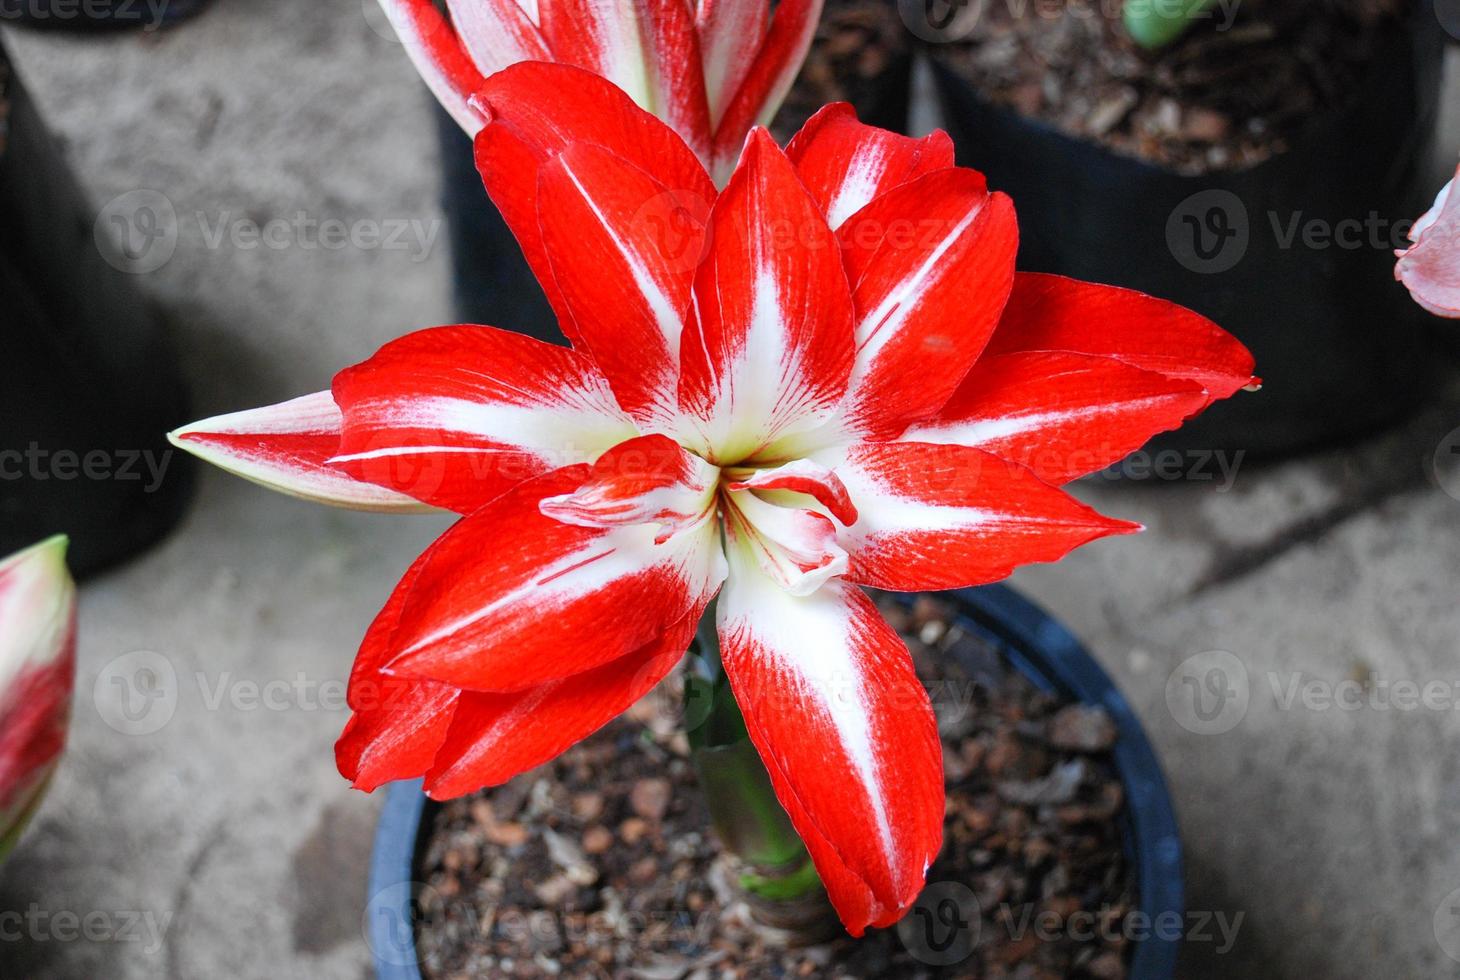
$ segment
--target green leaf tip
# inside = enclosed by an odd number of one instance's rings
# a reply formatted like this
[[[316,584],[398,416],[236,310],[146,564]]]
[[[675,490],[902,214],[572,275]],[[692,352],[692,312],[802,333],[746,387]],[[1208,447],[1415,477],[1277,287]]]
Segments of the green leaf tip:
[[[1136,43],[1147,49],[1153,51],[1170,44],[1190,28],[1195,20],[1216,4],[1216,0],[1127,0],[1123,9],[1123,20],[1127,31]]]

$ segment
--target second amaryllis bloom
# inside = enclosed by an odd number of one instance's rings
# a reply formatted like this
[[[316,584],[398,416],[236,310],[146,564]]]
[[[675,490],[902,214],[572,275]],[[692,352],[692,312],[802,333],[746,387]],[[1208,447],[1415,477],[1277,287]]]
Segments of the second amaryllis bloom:
[[[471,102],[491,74],[523,61],[555,62],[588,70],[608,79],[676,131],[717,179],[728,174],[752,125],[769,125],[807,55],[823,5],[818,0],[637,0],[448,0],[449,22],[433,0],[379,0],[424,80],[445,108],[470,135],[487,123],[487,115]]]
[[[775,788],[849,931],[895,922],[915,898],[941,843],[943,780],[934,717],[905,647],[862,588],[914,591],[980,585],[1135,525],[1101,516],[1060,489],[1252,382],[1252,358],[1238,342],[1196,313],[1129,291],[1013,271],[1018,236],[1013,205],[973,171],[957,168],[945,134],[914,140],[861,125],[845,105],[823,109],[784,150],[755,129],[722,192],[678,135],[595,75],[562,66],[528,63],[492,76],[478,100],[489,120],[476,142],[484,177],[551,296],[572,350],[483,326],[445,326],[408,335],[335,377],[332,391],[198,423],[173,434],[177,445],[284,492],[342,505],[389,510],[432,505],[464,515],[408,571],[365,636],[351,679],[352,718],[337,747],[340,770],[361,789],[423,774],[430,795],[449,798],[502,782],[553,757],[627,708],[676,666],[713,596],[725,672]]]
[[[1397,259],[1395,277],[1409,289],[1416,302],[1435,315],[1451,318],[1460,318],[1460,190],[1456,187],[1460,178],[1460,168],[1455,177],[1441,189],[1430,210],[1418,219],[1409,233],[1412,246],[1396,251]]]
[[[67,538],[58,536],[0,560],[0,860],[10,852],[43,797],[65,746],[74,681],[76,632],[76,591],[65,561]]]

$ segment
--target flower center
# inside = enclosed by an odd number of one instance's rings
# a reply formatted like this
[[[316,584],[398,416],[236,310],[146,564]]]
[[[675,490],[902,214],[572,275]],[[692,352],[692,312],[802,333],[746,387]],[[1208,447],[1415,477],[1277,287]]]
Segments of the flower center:
[[[793,595],[807,595],[848,568],[848,556],[838,539],[842,529],[857,523],[858,514],[841,480],[829,469],[808,459],[758,467],[744,464],[720,468],[659,434],[622,442],[599,458],[587,479],[574,492],[546,498],[539,505],[542,514],[566,524],[603,529],[655,527],[653,542],[659,546],[718,517],[722,521],[726,549],[741,549],[743,557],[751,557],[766,575]]]
[[[762,571],[793,595],[809,595],[834,576],[846,573],[849,557],[838,541],[839,528],[856,522],[856,512],[840,480],[830,471],[808,460],[798,460],[771,468],[731,467],[722,470],[718,490],[719,508],[724,524],[727,548],[739,548],[752,555]]]

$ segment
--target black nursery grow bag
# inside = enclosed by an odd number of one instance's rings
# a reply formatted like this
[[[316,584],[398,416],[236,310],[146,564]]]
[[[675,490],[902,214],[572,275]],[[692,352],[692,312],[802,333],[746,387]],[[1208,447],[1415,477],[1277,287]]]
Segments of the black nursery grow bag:
[[[157,539],[179,520],[191,489],[191,463],[168,445],[164,433],[189,418],[187,401],[173,348],[157,314],[142,297],[135,274],[161,267],[176,241],[176,223],[160,212],[166,199],[152,191],[135,191],[117,198],[97,219],[0,47],[0,339],[5,351],[0,357],[0,555],[12,552],[58,532],[71,535],[70,566],[80,576],[119,562]],[[142,243],[135,252],[117,239]]]
[[[1411,22],[1390,28],[1364,80],[1346,103],[1316,116],[1285,152],[1248,169],[1189,176],[1115,153],[989,102],[965,79],[934,55],[934,69],[946,122],[957,146],[960,164],[979,169],[1016,203],[1020,229],[1019,267],[1134,288],[1183,304],[1215,320],[1250,347],[1266,387],[1260,394],[1230,399],[1158,441],[1162,446],[1280,455],[1361,436],[1404,417],[1431,392],[1438,373],[1430,321],[1393,279],[1393,246],[1404,244],[1403,230],[1427,208],[1438,185],[1430,168],[1444,42],[1432,9],[1423,3]]]
[[[453,295],[457,316],[462,322],[484,324],[516,331],[552,343],[566,343],[557,326],[557,319],[509,227],[490,198],[475,165],[473,141],[445,110],[435,105],[442,170],[441,201],[446,218],[451,249]]]

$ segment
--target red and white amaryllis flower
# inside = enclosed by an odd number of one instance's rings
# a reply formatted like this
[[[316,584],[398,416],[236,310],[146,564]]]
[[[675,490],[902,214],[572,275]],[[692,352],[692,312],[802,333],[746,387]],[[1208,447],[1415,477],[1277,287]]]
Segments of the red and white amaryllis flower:
[[[488,120],[472,101],[490,74],[523,61],[555,62],[585,69],[608,79],[676,131],[715,176],[727,176],[752,125],[769,125],[806,57],[822,7],[822,0],[765,0],[448,0],[449,23],[432,0],[379,0],[421,75],[446,109],[473,136]]]
[[[0,859],[10,851],[44,794],[65,743],[75,664],[75,588],[65,565],[66,538],[58,536],[0,561]]]
[[[1023,563],[1049,561],[1092,539],[1138,529],[1095,513],[1058,487],[1106,465],[1252,381],[1252,358],[1238,342],[1201,316],[1135,292],[1014,271],[1017,231],[1012,203],[954,160],[946,134],[914,140],[861,125],[846,105],[823,109],[783,151],[757,128],[721,193],[683,140],[609,84],[575,68],[528,63],[492,76],[480,97],[492,120],[476,141],[486,181],[549,289],[572,350],[483,326],[447,326],[410,334],[335,377],[332,391],[198,423],[173,434],[176,444],[264,484],[308,498],[361,508],[442,507],[464,516],[411,566],[364,639],[351,679],[352,718],[337,747],[340,769],[361,788],[422,774],[429,794],[448,798],[501,782],[553,757],[627,708],[674,668],[715,594],[724,667],[755,745],[843,920],[852,933],[896,920],[917,895],[942,839],[943,793],[937,729],[905,647],[862,589],[939,590],[996,581]]]
[[[1442,188],[1431,209],[1416,222],[1409,234],[1412,247],[1395,251],[1398,258],[1394,275],[1410,290],[1414,299],[1427,310],[1437,315],[1452,318],[1460,317],[1460,186],[1460,167],[1456,176]]]

